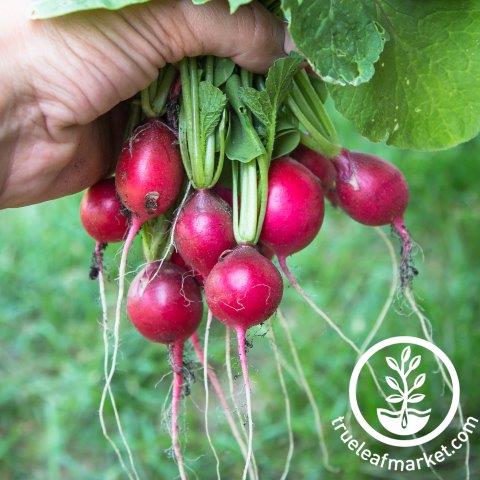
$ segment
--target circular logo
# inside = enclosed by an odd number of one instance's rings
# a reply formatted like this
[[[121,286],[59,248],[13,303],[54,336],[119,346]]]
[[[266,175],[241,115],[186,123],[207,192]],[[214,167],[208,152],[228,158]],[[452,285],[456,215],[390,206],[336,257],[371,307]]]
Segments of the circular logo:
[[[454,366],[445,353],[431,342],[413,336],[399,336],[386,339],[374,345],[361,355],[353,370],[349,385],[349,399],[353,415],[362,428],[371,436],[381,442],[392,446],[403,447],[408,447],[421,445],[437,437],[448,427],[455,415],[459,404],[460,390],[458,376]],[[391,373],[384,378],[388,387],[385,400],[387,408],[377,408],[377,418],[384,429],[397,436],[413,436],[422,430],[427,424],[430,418],[431,409],[422,409],[421,405],[426,396],[421,391],[426,379],[426,373],[421,373],[422,355],[412,355],[411,345],[415,345],[430,351],[442,365],[449,375],[452,394],[451,402],[447,414],[439,425],[427,434],[406,439],[399,439],[382,434],[369,424],[360,410],[357,398],[357,386],[362,370],[373,356],[382,350],[393,345],[404,345],[400,356],[396,358],[389,356],[384,357]]]

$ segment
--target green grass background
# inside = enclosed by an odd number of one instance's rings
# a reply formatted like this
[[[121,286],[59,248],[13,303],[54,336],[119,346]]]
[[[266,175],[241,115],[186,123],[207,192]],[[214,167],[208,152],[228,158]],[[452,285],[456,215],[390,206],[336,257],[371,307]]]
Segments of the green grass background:
[[[87,280],[92,242],[83,231],[78,216],[79,194],[53,202],[0,213],[0,479],[123,479],[114,455],[101,435],[97,414],[102,382],[102,347],[99,320],[100,316],[96,282]],[[458,371],[462,387],[462,401],[466,414],[480,416],[480,325],[478,316],[480,311],[480,202],[479,197],[480,141],[474,141],[445,152],[425,153],[402,151],[364,141],[342,118],[335,118],[346,146],[376,153],[396,163],[406,175],[411,189],[411,202],[406,218],[410,231],[424,252],[424,262],[419,254],[416,261],[421,274],[415,282],[415,292],[432,323],[436,341],[449,354]],[[348,379],[355,360],[353,352],[287,287],[283,303],[302,362],[320,408],[332,464],[342,469],[336,476],[323,468],[313,423],[312,412],[305,397],[291,376],[285,375],[292,404],[296,447],[289,479],[433,478],[427,471],[397,475],[368,468],[341,443],[328,422],[346,411]],[[341,212],[327,207],[325,225],[314,243],[288,261],[303,286],[358,344],[366,337],[385,300],[392,274],[386,247],[375,231],[352,221]],[[162,411],[171,381],[165,347],[145,342],[126,321],[122,325],[121,353],[114,388],[125,425],[144,479],[174,479],[178,472],[169,455],[169,440]],[[283,404],[275,365],[264,329],[253,329],[249,337],[254,347],[249,352],[253,384],[253,410],[255,425],[255,449],[262,479],[279,479],[286,455],[287,441]],[[197,380],[183,406],[182,439],[187,465],[201,479],[215,479],[213,458],[206,441],[203,423],[203,387],[201,370],[194,364]],[[211,395],[210,429],[221,458],[222,478],[239,479],[243,463],[215,400]],[[419,335],[418,321],[396,302],[376,340],[398,334]],[[211,360],[224,380],[224,329],[215,324],[210,344]],[[118,261],[118,246],[110,246],[107,255],[109,303],[112,308],[115,291],[115,265]],[[451,458],[440,470],[445,479],[463,478],[463,452]],[[472,438],[472,478],[479,478],[479,431]],[[355,425],[354,433],[379,452],[387,449],[369,439]],[[275,329],[282,353],[290,359],[283,333],[277,323]],[[450,439],[459,429],[454,422],[438,442]],[[130,258],[130,270],[134,270],[142,261],[137,250]],[[391,449],[391,455],[418,455],[418,450]],[[376,401],[373,389],[364,399]],[[240,380],[235,381],[242,400]]]

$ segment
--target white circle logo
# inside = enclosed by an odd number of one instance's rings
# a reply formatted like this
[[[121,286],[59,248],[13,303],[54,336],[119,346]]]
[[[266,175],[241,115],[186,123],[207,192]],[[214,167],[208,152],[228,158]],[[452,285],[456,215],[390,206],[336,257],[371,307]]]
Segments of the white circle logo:
[[[417,446],[428,442],[440,435],[448,426],[454,417],[459,404],[460,390],[458,376],[454,366],[445,353],[431,342],[413,336],[397,336],[379,342],[368,349],[359,359],[354,368],[350,379],[349,390],[349,398],[352,412],[360,426],[371,436],[381,442],[392,446],[403,447]],[[426,396],[421,391],[426,379],[426,373],[421,373],[422,355],[412,355],[411,345],[415,345],[424,348],[434,355],[447,371],[450,378],[452,396],[450,406],[446,415],[442,422],[426,435],[405,439],[399,439],[382,434],[370,425],[361,412],[357,398],[357,388],[360,374],[371,358],[380,351],[393,345],[405,345],[399,357],[386,356],[384,360],[392,373],[384,378],[389,389],[385,399],[386,403],[390,408],[377,408],[377,418],[383,428],[396,436],[414,436],[424,428],[430,420],[431,409],[422,409],[422,403]]]

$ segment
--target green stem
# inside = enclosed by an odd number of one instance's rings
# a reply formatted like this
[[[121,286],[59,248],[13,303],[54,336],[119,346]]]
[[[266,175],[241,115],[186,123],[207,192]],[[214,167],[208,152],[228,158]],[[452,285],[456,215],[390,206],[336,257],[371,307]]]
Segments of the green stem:
[[[292,89],[291,96],[309,122],[314,128],[326,138],[328,139],[328,134],[321,122],[312,108],[309,101],[304,97],[303,93],[295,82],[292,82]]]
[[[288,105],[299,121],[308,132],[310,140],[308,145],[309,147],[330,158],[337,156],[340,152],[340,147],[332,143],[313,126],[290,95],[287,100]],[[303,143],[307,144],[307,143],[302,140]]]
[[[225,142],[226,132],[227,114],[227,110],[225,109],[222,116],[222,119],[219,125],[218,132],[218,140],[219,146],[218,161],[215,173],[213,179],[208,188],[213,187],[218,181],[222,173],[224,163],[225,155]]]
[[[257,182],[257,162],[254,160],[247,163],[241,163],[240,168],[240,182],[241,186],[240,199],[241,200],[239,226],[240,238],[236,239],[238,243],[255,243],[257,229],[258,207]]]
[[[169,64],[162,69],[162,75],[159,79],[158,84],[158,88],[156,89],[156,93],[152,102],[152,108],[157,114],[157,116],[161,116],[165,112],[165,108],[170,90],[171,87],[176,75],[176,70],[174,66]]]
[[[208,186],[212,184],[214,175],[215,167],[215,160],[216,146],[215,131],[212,134],[208,136],[206,140],[205,157],[204,167],[205,177],[205,181]],[[214,56],[207,56],[205,67],[205,80],[208,82],[213,84],[214,76]]]
[[[258,243],[260,235],[262,230],[263,224],[265,218],[268,196],[268,173],[269,169],[270,157],[262,156],[258,158],[259,173],[260,179],[259,178],[258,193],[259,201],[260,205],[257,222],[255,239],[254,244]]]
[[[205,178],[202,161],[201,129],[200,120],[198,86],[199,82],[199,73],[196,58],[189,58],[190,87],[191,97],[192,130],[193,144],[189,145],[191,154],[193,181],[194,185],[205,185]]]
[[[296,75],[293,82],[297,83],[298,87],[307,99],[315,112],[327,133],[331,142],[337,144],[338,142],[338,136],[335,128],[327,112],[321,99],[313,87],[308,74],[305,69],[301,69]]]
[[[125,130],[124,136],[123,140],[126,141],[130,138],[134,130],[140,121],[141,117],[141,106],[138,100],[133,100],[130,105],[130,111],[129,116]]]
[[[239,242],[240,235],[239,228],[239,187],[238,189],[239,175],[238,170],[239,162],[234,160],[232,163],[232,196],[233,222],[234,236],[237,242]]]
[[[145,115],[149,118],[154,118],[157,116],[155,112],[152,108],[150,101],[150,97],[149,88],[148,86],[147,88],[141,91],[141,101],[142,109]]]

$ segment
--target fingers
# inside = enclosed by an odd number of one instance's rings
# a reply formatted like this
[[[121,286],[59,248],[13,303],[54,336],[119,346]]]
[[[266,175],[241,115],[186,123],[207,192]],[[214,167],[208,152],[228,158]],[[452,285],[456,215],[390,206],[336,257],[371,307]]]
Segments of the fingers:
[[[197,40],[197,46],[193,41],[184,53],[188,55],[209,54],[222,57],[230,57],[242,67],[255,72],[265,72],[274,60],[284,55],[285,31],[284,24],[257,2],[241,7],[234,15],[230,14],[227,2],[219,0],[212,1],[203,8],[194,5],[189,0],[183,3],[184,14],[189,26],[192,37]],[[197,49],[191,49],[194,44]]]

